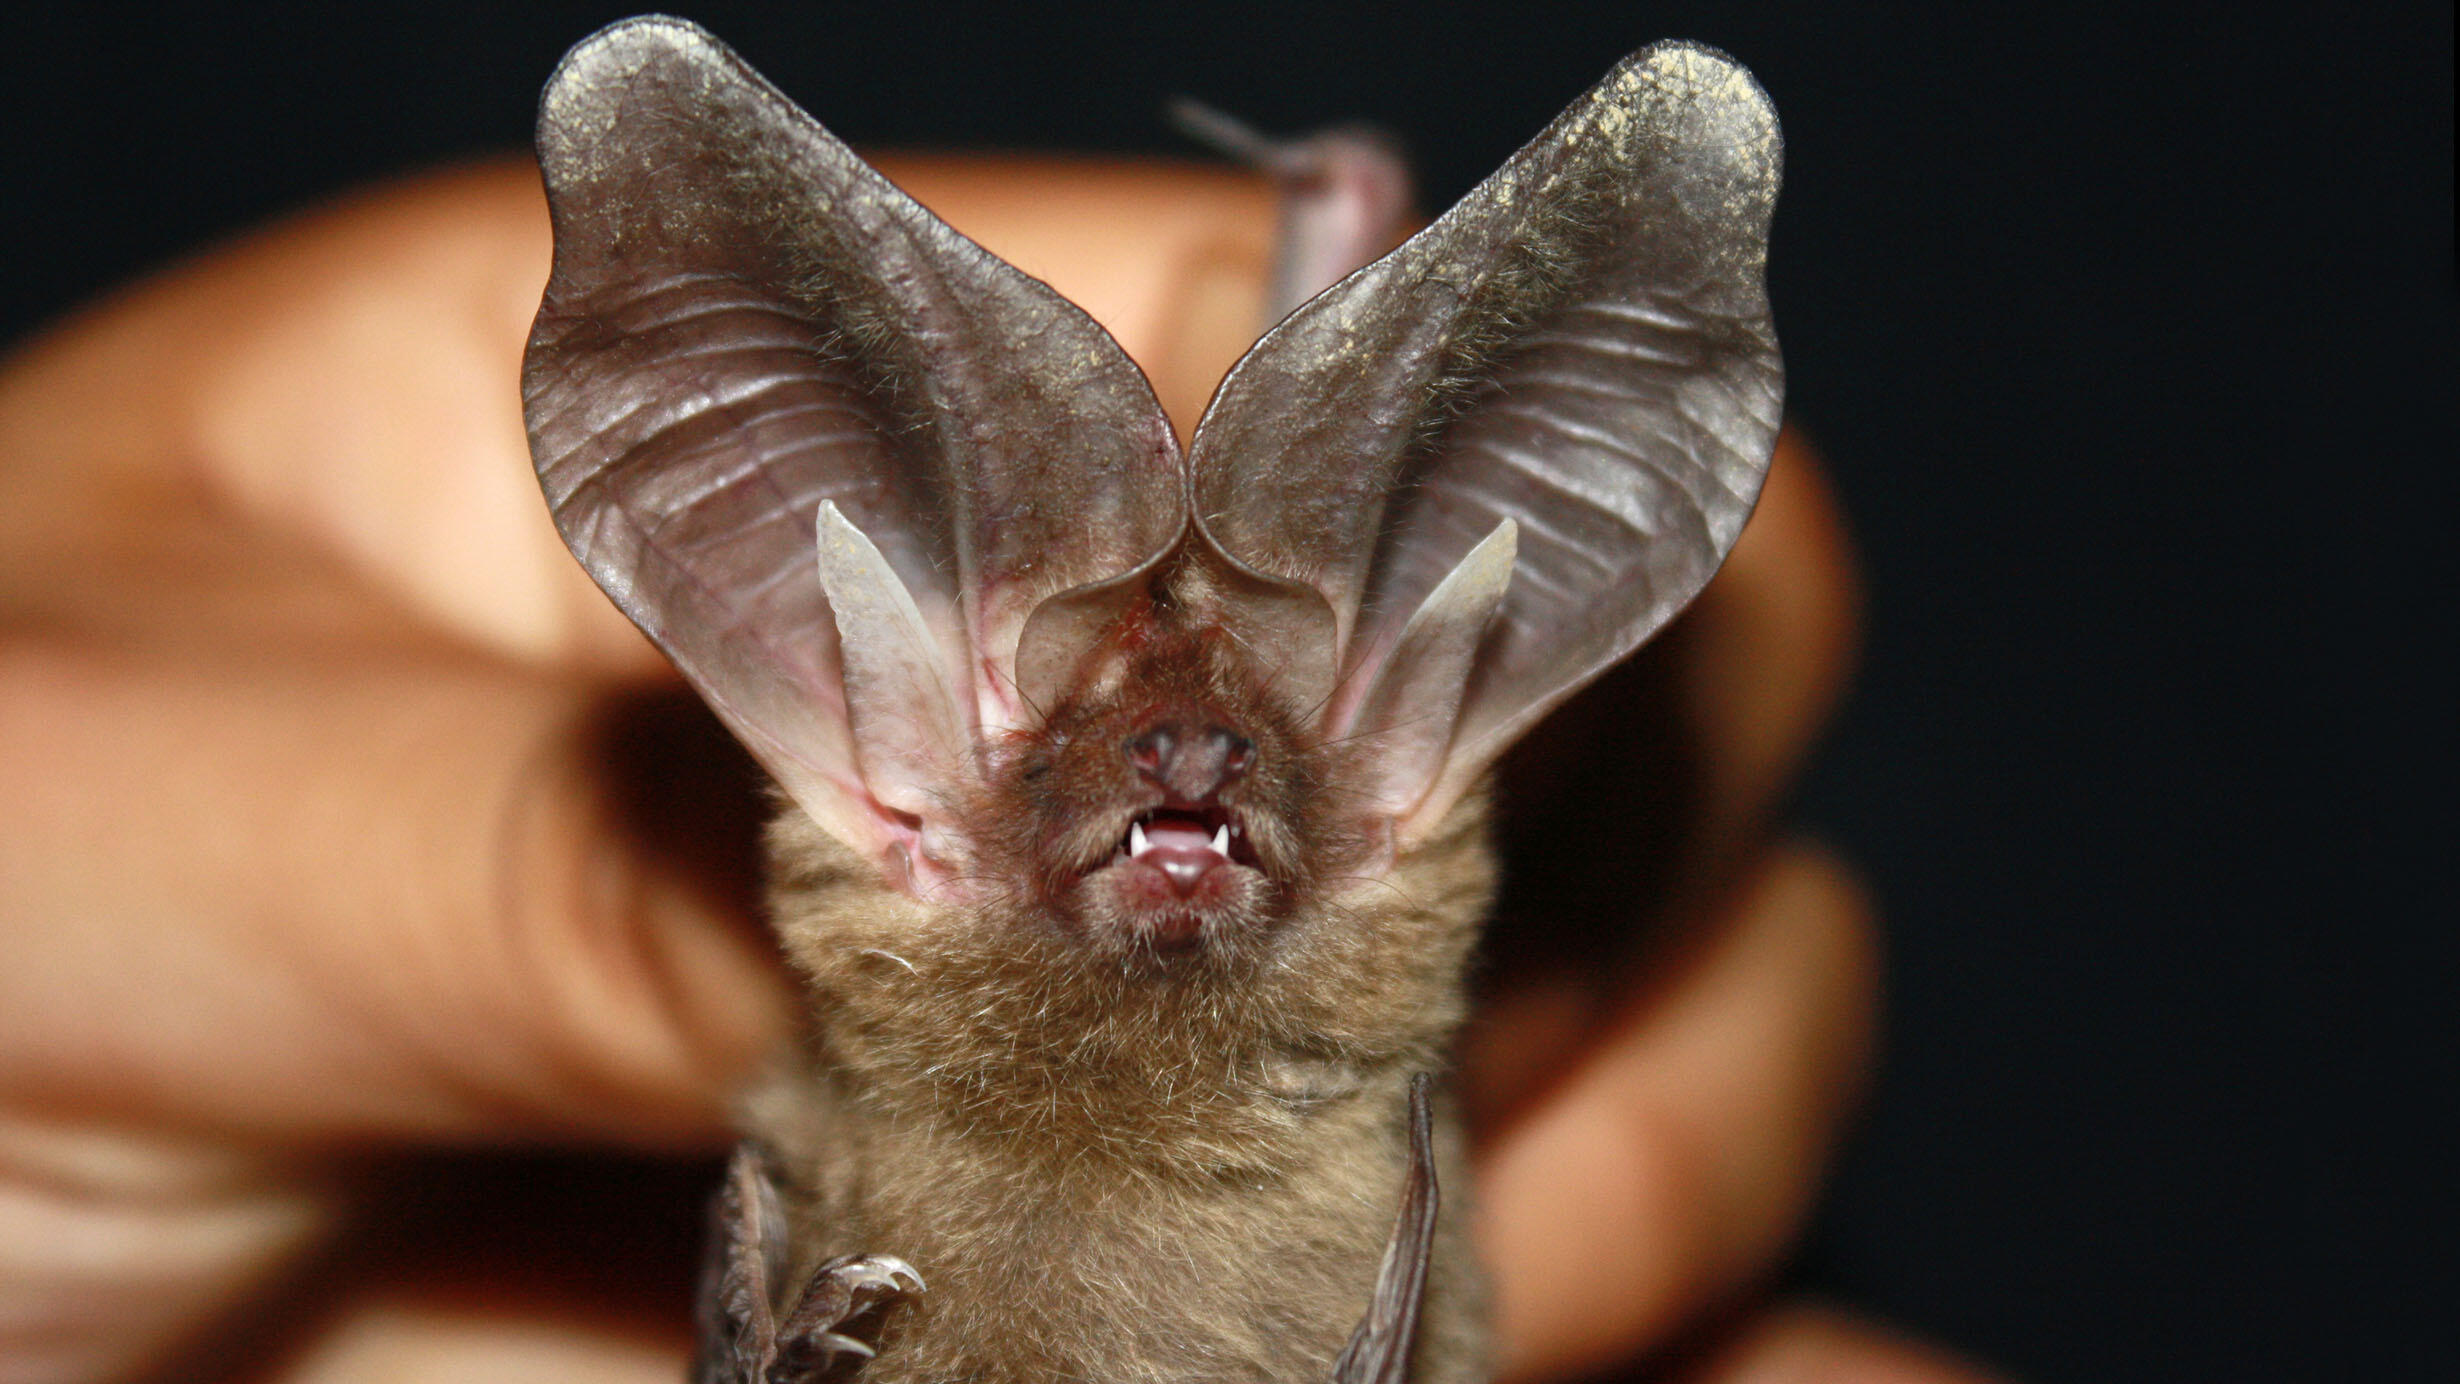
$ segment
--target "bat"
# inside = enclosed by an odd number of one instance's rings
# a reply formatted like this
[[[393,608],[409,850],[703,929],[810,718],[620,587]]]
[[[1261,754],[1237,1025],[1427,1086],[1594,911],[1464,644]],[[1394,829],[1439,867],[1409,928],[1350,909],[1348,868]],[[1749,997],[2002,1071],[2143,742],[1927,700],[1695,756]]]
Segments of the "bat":
[[[1226,376],[1183,450],[1140,370],[1085,313],[941,223],[699,28],[654,16],[613,25],[572,50],[543,94],[538,144],[555,230],[554,267],[524,360],[525,411],[544,495],[571,550],[775,778],[781,805],[768,836],[773,924],[810,1001],[802,1034],[744,1098],[744,1138],[717,1204],[702,1303],[704,1384],[973,1381],[1461,1383],[1485,1377],[1482,1291],[1459,1215],[1438,1215],[1438,1185],[1460,1185],[1456,1121],[1430,1087],[1464,1007],[1464,975],[1494,883],[1482,778],[1516,736],[1672,619],[1723,562],[1754,504],[1778,429],[1783,376],[1762,281],[1781,147],[1772,109],[1745,70],[1710,48],[1667,42],[1634,53],[1452,209],[1380,259],[1356,216],[1295,215],[1280,317]]]

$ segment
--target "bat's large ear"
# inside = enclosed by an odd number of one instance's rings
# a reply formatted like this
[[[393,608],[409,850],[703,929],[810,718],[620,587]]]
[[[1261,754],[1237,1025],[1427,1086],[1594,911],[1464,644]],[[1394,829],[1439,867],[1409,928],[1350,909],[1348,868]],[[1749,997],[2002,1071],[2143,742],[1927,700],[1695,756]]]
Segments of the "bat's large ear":
[[[1712,49],[1664,43],[1634,54],[1426,232],[1312,300],[1265,337],[1227,378],[1191,444],[1197,511],[1206,533],[1235,559],[1269,578],[1312,586],[1332,609],[1343,680],[1327,714],[1327,731],[1376,744],[1378,807],[1413,828],[1440,813],[1536,718],[1663,626],[1704,586],[1733,544],[1756,498],[1779,424],[1782,373],[1764,291],[1765,238],[1780,172],[1780,138],[1769,103],[1745,70]]]
[[[682,21],[654,17],[617,24],[574,48],[542,98],[538,145],[555,227],[555,266],[525,359],[524,395],[535,460],[560,532],[607,593],[667,652],[783,786],[822,826],[862,849],[910,848],[971,773],[979,729],[1022,720],[1014,668],[1025,618],[1049,597],[1117,581],[1172,545],[1185,525],[1184,471],[1170,429],[1143,376],[1105,332],[1075,307],[955,232],[880,176],[706,33]]]

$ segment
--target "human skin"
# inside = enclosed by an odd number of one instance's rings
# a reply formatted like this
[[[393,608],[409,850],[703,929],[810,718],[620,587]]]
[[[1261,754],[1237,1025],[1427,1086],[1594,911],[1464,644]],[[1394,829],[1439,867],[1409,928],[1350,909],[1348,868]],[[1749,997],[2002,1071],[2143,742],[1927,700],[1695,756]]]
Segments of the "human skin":
[[[368,1160],[543,1146],[690,1154],[723,1147],[729,1091],[787,1027],[792,991],[746,902],[750,793],[723,774],[655,767],[669,727],[682,754],[708,742],[705,723],[636,713],[675,700],[674,676],[568,558],[531,480],[514,380],[550,248],[534,172],[502,163],[354,196],[208,254],[78,315],[0,362],[0,1380],[674,1379],[689,1339],[680,1294],[670,1316],[610,1315],[602,1289],[536,1277],[473,1307],[453,1258],[353,1277],[349,1254],[307,1294],[287,1271],[364,1229]],[[1871,911],[1846,866],[1766,820],[1837,694],[1854,646],[1851,558],[1812,455],[1788,435],[1756,517],[1723,573],[1645,667],[1660,704],[1686,726],[1693,771],[1651,908],[1615,928],[1665,939],[1636,967],[1507,966],[1461,1060],[1479,1153],[1474,1216],[1494,1277],[1507,1379],[1563,1379],[1681,1341],[1700,1378],[1963,1380],[1970,1370],[1849,1318],[1754,1293],[1799,1222],[1869,1064],[1878,964]],[[1182,428],[1254,329],[1274,216],[1269,189],[1242,176],[1145,166],[899,160],[887,168],[943,216],[1088,308],[1145,367]],[[192,1343],[285,1311],[284,1347],[224,1361]],[[478,1260],[504,1227],[481,1218],[441,1234]],[[1630,805],[1597,803],[1603,840]],[[643,815],[642,762],[664,805]]]

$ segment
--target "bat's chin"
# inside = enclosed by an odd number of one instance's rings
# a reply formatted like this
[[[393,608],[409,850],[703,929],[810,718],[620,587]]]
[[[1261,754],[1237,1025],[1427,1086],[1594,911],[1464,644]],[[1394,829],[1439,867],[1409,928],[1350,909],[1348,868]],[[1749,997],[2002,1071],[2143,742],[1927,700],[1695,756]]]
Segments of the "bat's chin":
[[[1162,808],[1140,813],[1132,820],[1110,858],[1087,877],[1093,923],[1122,929],[1139,941],[1162,951],[1196,948],[1221,931],[1260,917],[1269,886],[1234,811],[1215,806],[1189,810]]]

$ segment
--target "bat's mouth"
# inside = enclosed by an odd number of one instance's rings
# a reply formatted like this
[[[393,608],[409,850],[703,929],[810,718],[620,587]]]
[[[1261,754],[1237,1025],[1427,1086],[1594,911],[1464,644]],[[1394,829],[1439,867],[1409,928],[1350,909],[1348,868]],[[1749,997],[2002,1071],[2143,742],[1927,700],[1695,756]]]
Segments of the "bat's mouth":
[[[1216,803],[1197,806],[1166,806],[1144,811],[1131,819],[1100,876],[1109,917],[1158,951],[1181,951],[1197,946],[1210,929],[1253,912],[1258,891],[1265,886],[1258,860],[1236,811]]]
[[[1232,864],[1255,868],[1257,860],[1236,814],[1226,807],[1215,805],[1193,809],[1157,808],[1134,817],[1116,849],[1113,860],[1132,862],[1156,871],[1178,896],[1191,899],[1214,871]]]

